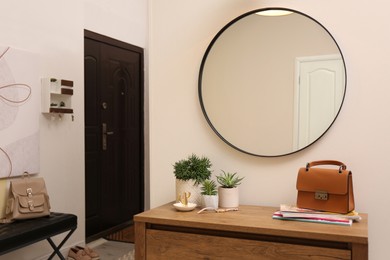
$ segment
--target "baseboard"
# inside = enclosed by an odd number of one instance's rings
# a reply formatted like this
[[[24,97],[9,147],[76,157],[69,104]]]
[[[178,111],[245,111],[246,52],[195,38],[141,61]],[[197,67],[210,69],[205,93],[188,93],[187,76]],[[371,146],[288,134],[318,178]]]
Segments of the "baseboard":
[[[101,239],[98,239],[87,244],[88,247],[93,248],[98,246],[106,242],[107,242],[107,240],[103,238],[99,238]]]

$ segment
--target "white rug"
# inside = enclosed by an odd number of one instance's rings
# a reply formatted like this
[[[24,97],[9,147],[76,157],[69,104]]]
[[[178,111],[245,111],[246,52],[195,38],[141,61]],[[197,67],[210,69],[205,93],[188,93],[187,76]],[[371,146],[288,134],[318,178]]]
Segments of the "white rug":
[[[103,239],[99,239],[88,244],[88,247],[92,248],[100,255],[100,259],[103,260],[134,260],[134,244],[130,243],[119,242],[115,241],[111,241]]]

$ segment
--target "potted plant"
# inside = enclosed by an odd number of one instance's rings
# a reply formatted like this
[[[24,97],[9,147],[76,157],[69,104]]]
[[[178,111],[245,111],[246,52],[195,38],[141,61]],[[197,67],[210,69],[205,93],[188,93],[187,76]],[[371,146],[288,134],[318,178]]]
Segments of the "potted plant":
[[[207,179],[202,182],[201,192],[202,198],[202,205],[204,208],[217,209],[218,207],[218,200],[217,185],[214,180]]]
[[[219,207],[224,208],[237,208],[239,205],[239,192],[238,187],[241,183],[241,182],[244,178],[245,177],[240,177],[235,173],[226,172],[222,170],[223,174],[220,175],[215,178],[217,178],[217,182],[221,185],[218,189],[219,199]]]
[[[204,156],[200,157],[194,154],[185,159],[180,160],[173,165],[174,169],[174,173],[176,180],[176,197],[180,197],[187,192],[191,194],[189,198],[189,202],[199,205],[201,204],[201,194],[200,185],[204,180],[209,179],[211,175],[211,171],[210,169],[212,165],[210,160]]]

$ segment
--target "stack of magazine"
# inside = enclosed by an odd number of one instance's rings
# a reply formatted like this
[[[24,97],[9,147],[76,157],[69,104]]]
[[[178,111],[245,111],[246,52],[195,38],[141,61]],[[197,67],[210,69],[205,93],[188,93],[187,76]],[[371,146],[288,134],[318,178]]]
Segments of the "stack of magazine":
[[[274,212],[273,217],[274,219],[287,220],[298,221],[319,223],[328,224],[333,224],[351,226],[354,221],[360,221],[361,217],[357,212],[353,211],[346,214],[335,213],[329,212],[319,211],[308,209],[298,208],[298,207],[282,204],[279,211]]]

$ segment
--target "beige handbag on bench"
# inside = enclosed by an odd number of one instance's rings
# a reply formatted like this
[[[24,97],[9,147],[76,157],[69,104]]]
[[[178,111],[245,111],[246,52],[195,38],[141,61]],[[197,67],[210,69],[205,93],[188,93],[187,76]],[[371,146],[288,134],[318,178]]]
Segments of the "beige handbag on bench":
[[[16,220],[36,218],[50,215],[50,206],[49,197],[46,188],[45,182],[43,178],[39,177],[30,177],[28,173],[24,173],[22,177],[10,181],[10,185],[8,198],[6,210],[6,219],[12,220]]]

